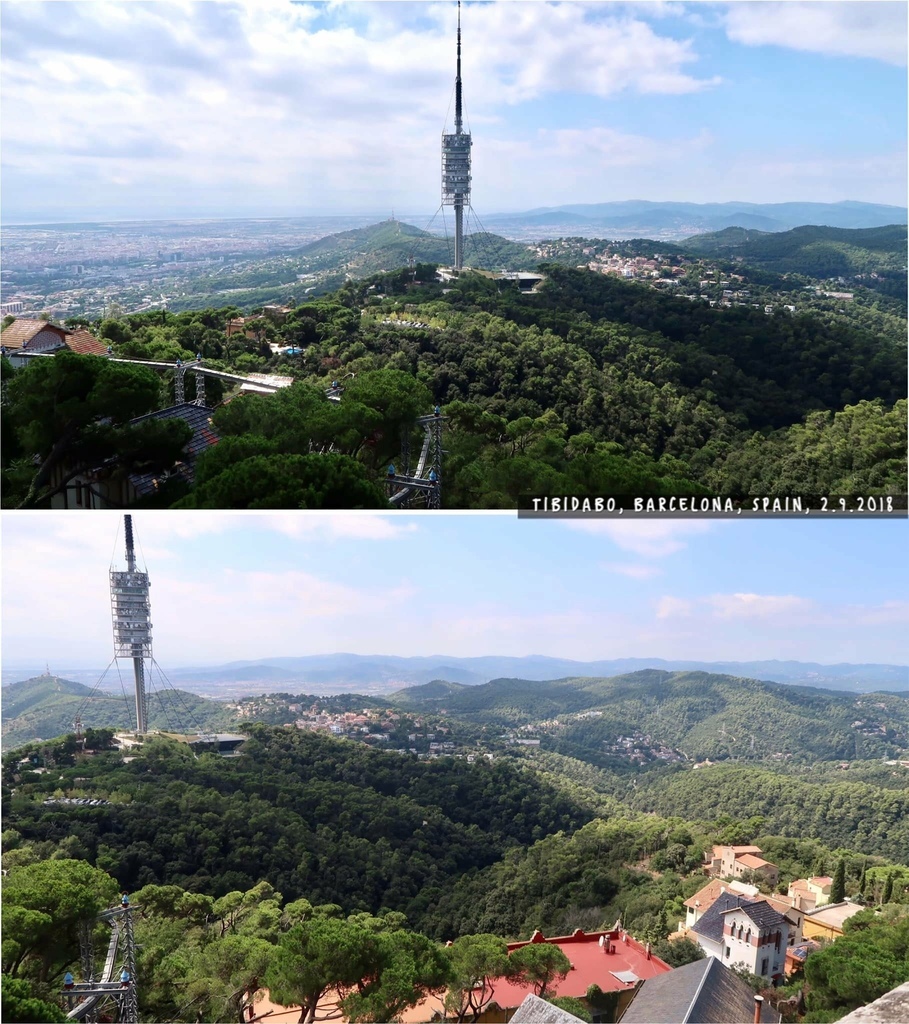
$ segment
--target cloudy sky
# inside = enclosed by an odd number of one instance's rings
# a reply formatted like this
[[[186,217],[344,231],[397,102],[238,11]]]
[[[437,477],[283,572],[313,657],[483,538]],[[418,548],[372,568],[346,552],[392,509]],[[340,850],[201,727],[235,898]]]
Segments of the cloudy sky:
[[[823,662],[909,663],[909,583],[892,566],[905,541],[905,521],[734,521],[516,521],[512,515],[324,514],[214,514],[168,511],[133,516],[140,548],[151,576],[155,655],[165,669],[264,657],[335,653],[478,656],[536,654],[577,658],[652,657],[707,660],[795,659]],[[113,556],[122,565],[122,520],[115,514],[44,513],[4,515],[2,593],[3,668],[102,668],[112,657],[108,572]]]
[[[62,219],[400,213],[433,214],[439,203],[439,140],[453,94],[455,4],[414,2],[326,3],[255,2],[4,2],[0,5],[3,220]],[[906,6],[903,2],[551,2],[465,3],[463,8],[465,103],[474,139],[474,206],[480,215],[566,203],[630,199],[709,201],[858,200],[906,205]]]

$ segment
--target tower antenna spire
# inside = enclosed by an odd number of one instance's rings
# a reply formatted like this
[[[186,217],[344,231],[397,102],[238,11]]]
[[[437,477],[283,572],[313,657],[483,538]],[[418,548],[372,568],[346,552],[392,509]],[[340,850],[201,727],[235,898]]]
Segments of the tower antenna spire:
[[[457,50],[456,91],[455,128],[457,135],[462,134],[462,90],[461,67],[461,37],[460,14],[460,0],[458,0],[458,7]]]
[[[457,54],[455,92],[455,134],[443,135],[442,154],[442,204],[455,207],[455,251],[454,268],[459,271],[463,266],[463,210],[470,201],[470,167],[471,135],[463,131],[463,120],[461,55],[460,0],[458,1]]]

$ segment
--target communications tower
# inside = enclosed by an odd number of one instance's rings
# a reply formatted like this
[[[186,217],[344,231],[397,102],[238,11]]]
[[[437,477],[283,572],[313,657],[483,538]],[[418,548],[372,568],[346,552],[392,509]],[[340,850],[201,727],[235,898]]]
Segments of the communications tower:
[[[126,514],[124,519],[127,571],[110,571],[110,580],[115,658],[127,658],[132,660],[134,670],[137,734],[144,735],[147,731],[147,704],[144,661],[152,656],[152,648],[148,573],[137,571],[131,515]]]
[[[458,6],[457,61],[455,92],[455,134],[442,134],[442,205],[454,206],[455,220],[455,251],[454,268],[460,270],[463,265],[463,207],[470,204],[470,169],[471,135],[463,131],[462,104],[461,58],[460,0]]]

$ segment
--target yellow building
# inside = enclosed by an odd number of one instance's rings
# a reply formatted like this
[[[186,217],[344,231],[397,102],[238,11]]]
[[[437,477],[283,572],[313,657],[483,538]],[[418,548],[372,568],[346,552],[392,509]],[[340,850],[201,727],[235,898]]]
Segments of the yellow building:
[[[834,940],[843,935],[843,925],[846,920],[865,909],[862,905],[845,901],[840,903],[827,905],[805,913],[803,921],[803,935],[805,939],[821,939]]]

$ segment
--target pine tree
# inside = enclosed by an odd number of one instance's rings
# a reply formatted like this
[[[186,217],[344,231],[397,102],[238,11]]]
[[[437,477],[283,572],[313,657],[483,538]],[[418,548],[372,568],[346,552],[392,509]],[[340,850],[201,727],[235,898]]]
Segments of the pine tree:
[[[834,904],[842,902],[845,897],[845,861],[841,857],[837,864],[831,888],[830,898],[830,902]]]
[[[862,867],[861,875],[859,881],[858,892],[863,898],[865,897],[867,865],[867,861],[864,861]]]
[[[893,895],[894,879],[892,872],[887,877],[882,901],[883,905],[889,903]]]

